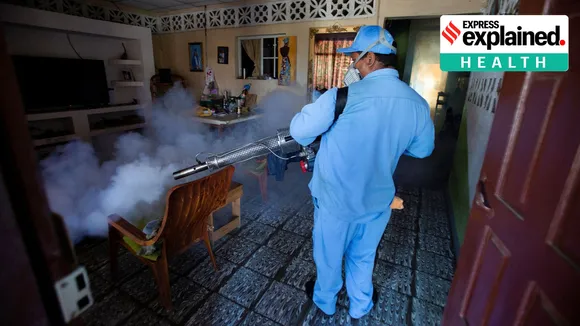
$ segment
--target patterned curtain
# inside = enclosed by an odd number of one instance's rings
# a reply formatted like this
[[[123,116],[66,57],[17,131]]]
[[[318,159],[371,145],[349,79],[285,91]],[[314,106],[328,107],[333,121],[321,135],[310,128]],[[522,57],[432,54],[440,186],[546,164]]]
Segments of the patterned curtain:
[[[318,40],[315,43],[314,54],[313,87],[316,89],[329,89],[335,87],[342,87],[343,85],[342,80],[347,69],[351,62],[351,57],[336,52],[337,49],[350,46],[353,42],[353,38],[337,38]]]

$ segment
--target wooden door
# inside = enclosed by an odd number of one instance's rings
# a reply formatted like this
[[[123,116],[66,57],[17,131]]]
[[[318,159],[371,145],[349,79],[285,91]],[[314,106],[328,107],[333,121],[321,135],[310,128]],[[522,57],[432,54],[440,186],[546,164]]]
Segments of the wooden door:
[[[62,220],[51,214],[45,195],[34,154],[32,140],[27,128],[26,120],[19,90],[4,38],[3,24],[0,24],[0,205],[0,300],[0,325],[63,325],[64,321],[55,289],[54,283],[72,271],[76,264],[68,236]],[[83,322],[77,318],[70,322],[71,325],[79,325]]]
[[[443,319],[443,325],[539,325],[580,325],[580,57],[580,1],[520,0],[520,14],[553,14],[568,15],[570,24],[570,70],[565,73],[506,73],[504,80],[476,195]]]

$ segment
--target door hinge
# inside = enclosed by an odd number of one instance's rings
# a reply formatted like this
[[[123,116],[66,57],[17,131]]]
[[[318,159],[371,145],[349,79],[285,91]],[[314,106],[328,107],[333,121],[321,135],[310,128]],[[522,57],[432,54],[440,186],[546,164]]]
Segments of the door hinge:
[[[55,288],[59,301],[61,309],[65,322],[68,323],[73,319],[77,317],[88,309],[94,303],[90,288],[89,278],[85,267],[81,266],[71,273],[55,283]]]

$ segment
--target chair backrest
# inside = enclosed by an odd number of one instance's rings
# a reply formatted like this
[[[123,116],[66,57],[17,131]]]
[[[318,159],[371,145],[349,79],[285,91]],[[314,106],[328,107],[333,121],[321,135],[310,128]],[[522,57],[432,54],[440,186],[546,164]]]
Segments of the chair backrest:
[[[211,213],[224,206],[226,202],[234,171],[235,170],[232,165],[217,172],[200,179],[173,187],[167,194],[167,201],[165,213],[160,230],[162,238],[165,244],[166,253],[169,257],[180,252],[188,247],[197,240],[203,236],[203,232],[207,232],[207,219]]]

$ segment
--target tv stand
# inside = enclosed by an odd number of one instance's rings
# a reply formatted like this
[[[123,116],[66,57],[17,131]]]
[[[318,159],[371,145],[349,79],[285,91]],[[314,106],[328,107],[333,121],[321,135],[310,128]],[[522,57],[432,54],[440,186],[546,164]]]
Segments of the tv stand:
[[[90,109],[82,109],[43,113],[33,113],[27,114],[27,118],[30,132],[33,138],[35,148],[42,147],[55,147],[74,140],[82,140],[87,142],[91,142],[93,137],[109,133],[115,133],[140,129],[145,127],[148,114],[137,104],[132,104],[128,105],[115,105]]]

